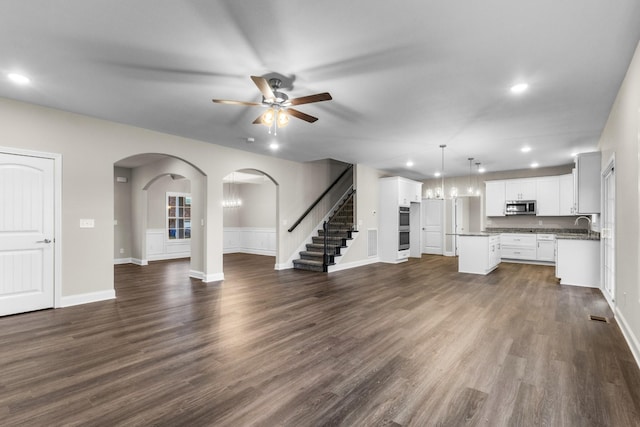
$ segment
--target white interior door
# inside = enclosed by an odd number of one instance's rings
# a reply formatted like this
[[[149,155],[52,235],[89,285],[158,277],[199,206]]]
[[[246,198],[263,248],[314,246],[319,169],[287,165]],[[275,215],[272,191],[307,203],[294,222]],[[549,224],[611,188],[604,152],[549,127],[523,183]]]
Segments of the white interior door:
[[[54,160],[43,158],[0,153],[0,233],[0,316],[54,307],[54,247],[53,243],[54,229]]]
[[[605,296],[613,308],[615,301],[615,170],[612,164],[604,173],[603,192],[603,208],[601,236],[603,251],[602,261],[603,267],[603,286]]]
[[[422,204],[422,224],[423,244],[422,253],[431,254],[443,254],[443,211],[444,201],[440,199],[423,199]]]

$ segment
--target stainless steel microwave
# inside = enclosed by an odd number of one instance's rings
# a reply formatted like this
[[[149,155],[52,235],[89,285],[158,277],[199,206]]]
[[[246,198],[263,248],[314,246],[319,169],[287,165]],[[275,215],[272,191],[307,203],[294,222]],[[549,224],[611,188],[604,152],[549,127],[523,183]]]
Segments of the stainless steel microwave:
[[[530,200],[517,200],[515,201],[507,201],[505,208],[505,215],[536,215],[536,201]]]

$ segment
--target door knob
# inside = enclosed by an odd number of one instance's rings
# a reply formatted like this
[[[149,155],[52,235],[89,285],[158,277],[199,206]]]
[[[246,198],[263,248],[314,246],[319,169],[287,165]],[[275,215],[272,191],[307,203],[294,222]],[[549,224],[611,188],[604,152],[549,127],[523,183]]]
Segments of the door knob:
[[[45,239],[41,241],[36,241],[36,243],[47,243],[45,244],[51,243],[51,240],[49,239]]]

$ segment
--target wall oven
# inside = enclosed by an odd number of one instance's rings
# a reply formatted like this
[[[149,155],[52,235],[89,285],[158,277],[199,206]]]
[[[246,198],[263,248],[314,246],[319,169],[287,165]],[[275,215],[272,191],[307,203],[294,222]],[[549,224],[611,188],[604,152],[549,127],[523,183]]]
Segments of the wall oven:
[[[520,200],[516,201],[507,201],[505,208],[505,215],[536,215],[536,201],[530,200]]]
[[[410,231],[408,228],[402,229],[402,227],[399,231],[399,245],[398,250],[400,251],[410,249]]]
[[[398,251],[406,250],[410,248],[410,207],[399,207],[399,244]]]

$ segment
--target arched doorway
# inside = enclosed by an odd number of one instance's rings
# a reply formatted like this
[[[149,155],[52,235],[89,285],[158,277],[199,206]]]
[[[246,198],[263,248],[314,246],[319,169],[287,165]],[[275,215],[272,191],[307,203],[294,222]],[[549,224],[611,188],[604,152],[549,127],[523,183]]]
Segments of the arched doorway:
[[[263,258],[258,262],[243,262],[248,266],[269,266],[274,269],[278,262],[278,202],[278,186],[276,181],[263,171],[252,169],[240,169],[230,173],[223,178],[223,244],[224,264],[228,265],[231,260],[238,263],[239,254],[272,258],[269,262]]]
[[[203,224],[206,216],[206,176],[199,168],[179,158],[159,153],[150,153],[132,156],[114,163],[114,263],[119,264],[129,263],[141,265],[146,265],[148,261],[190,257],[189,276],[204,279],[204,261],[205,245]]]

